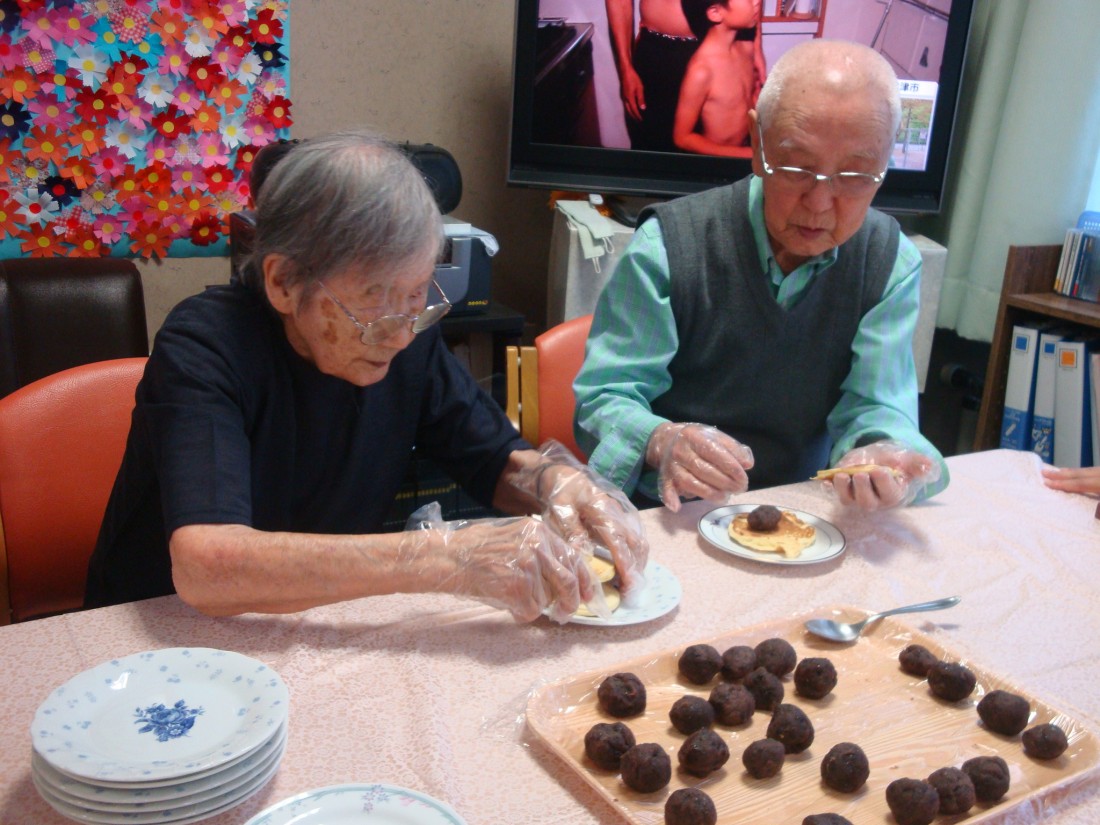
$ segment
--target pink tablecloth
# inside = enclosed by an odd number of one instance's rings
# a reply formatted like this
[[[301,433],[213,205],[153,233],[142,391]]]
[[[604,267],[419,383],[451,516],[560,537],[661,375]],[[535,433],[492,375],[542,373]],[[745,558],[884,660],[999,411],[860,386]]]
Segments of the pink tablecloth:
[[[1041,485],[1038,460],[1031,454],[994,451],[952,458],[949,490],[925,505],[885,514],[840,513],[813,482],[745,494],[740,500],[792,506],[831,520],[847,536],[847,550],[835,560],[807,567],[776,567],[735,558],[701,541],[695,524],[710,507],[696,501],[675,515],[662,510],[644,513],[655,559],[673,571],[683,586],[683,602],[671,614],[650,623],[610,629],[540,622],[519,626],[499,611],[449,597],[399,596],[356,601],[285,617],[203,618],[173,597],[0,628],[0,822],[8,825],[66,823],[38,796],[30,777],[30,724],[36,708],[53,688],[96,663],[144,650],[180,646],[221,647],[261,659],[280,673],[290,689],[289,745],[277,776],[257,796],[209,823],[240,823],[281,799],[312,788],[348,782],[380,782],[409,787],[447,801],[472,825],[549,825],[622,822],[620,814],[524,732],[523,713],[529,692],[547,682],[793,614],[842,604],[879,609],[958,593],[964,601],[949,612],[902,617],[952,648],[1100,731],[1100,524],[1094,517],[1095,499],[1049,491]],[[1100,791],[1095,781],[1042,810],[1028,807],[1005,822],[1100,823]]]

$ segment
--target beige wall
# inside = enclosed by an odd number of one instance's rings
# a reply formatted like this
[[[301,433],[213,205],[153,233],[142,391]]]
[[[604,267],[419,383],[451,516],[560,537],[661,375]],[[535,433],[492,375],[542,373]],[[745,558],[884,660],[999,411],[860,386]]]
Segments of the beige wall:
[[[496,236],[502,249],[493,260],[492,296],[527,315],[528,335],[541,331],[545,322],[547,260],[552,219],[547,192],[507,187],[504,183],[508,140],[514,0],[291,0],[291,64],[292,136],[301,138],[348,126],[369,126],[396,140],[440,145],[454,154],[463,175],[463,198],[453,214]],[[161,263],[141,264],[151,332],[156,330],[173,304],[211,284],[227,281],[229,270],[227,258],[173,258]]]

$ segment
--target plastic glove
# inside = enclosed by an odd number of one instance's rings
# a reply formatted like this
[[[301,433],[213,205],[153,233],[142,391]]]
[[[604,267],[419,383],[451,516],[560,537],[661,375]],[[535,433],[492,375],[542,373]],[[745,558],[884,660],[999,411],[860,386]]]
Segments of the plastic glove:
[[[841,473],[822,483],[832,489],[840,503],[868,510],[884,509],[908,505],[914,501],[926,485],[938,481],[942,472],[937,461],[896,440],[883,440],[852,449],[837,463],[836,468],[870,464],[893,469],[875,469],[869,472]]]
[[[555,440],[549,440],[538,449],[544,461],[518,474],[515,484],[540,502],[544,521],[569,544],[586,556],[597,554],[609,556],[619,575],[623,599],[627,602],[645,587],[644,571],[648,561],[649,545],[642,529],[637,510],[622,491],[575,458],[572,452]],[[598,616],[602,601],[602,589],[597,603],[589,605]]]
[[[743,492],[748,489],[747,470],[753,468],[754,458],[750,448],[712,426],[695,423],[666,423],[656,426],[647,444],[646,459],[648,465],[659,468],[658,487],[662,501],[672,512],[678,512],[681,506],[680,499],[700,498],[718,504],[726,503],[730,495]]]
[[[433,502],[414,512],[409,519],[399,545],[398,562],[414,569],[424,578],[425,590],[463,595],[509,611],[519,621],[533,621],[545,612],[554,620],[561,623],[567,622],[581,603],[593,601],[601,588],[580,552],[568,544],[537,517],[442,521],[440,504]]]

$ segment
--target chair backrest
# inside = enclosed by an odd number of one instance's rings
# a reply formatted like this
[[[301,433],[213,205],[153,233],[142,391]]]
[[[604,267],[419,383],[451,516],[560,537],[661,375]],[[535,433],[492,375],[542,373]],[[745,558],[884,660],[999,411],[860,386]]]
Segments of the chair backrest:
[[[553,437],[569,449],[583,462],[587,457],[577,444],[573,434],[575,399],[572,384],[584,360],[585,346],[592,321],[592,315],[585,315],[559,324],[536,337],[533,347],[508,347],[507,382],[508,414],[523,436],[536,446]]]
[[[135,400],[135,388],[143,373],[146,357],[100,361],[65,370],[27,385],[0,400],[0,625],[80,608],[82,604],[88,564],[124,450]]]
[[[131,260],[116,258],[23,258],[0,260],[0,397],[45,376],[77,365],[118,358],[147,356],[149,351],[144,296],[140,272]]]

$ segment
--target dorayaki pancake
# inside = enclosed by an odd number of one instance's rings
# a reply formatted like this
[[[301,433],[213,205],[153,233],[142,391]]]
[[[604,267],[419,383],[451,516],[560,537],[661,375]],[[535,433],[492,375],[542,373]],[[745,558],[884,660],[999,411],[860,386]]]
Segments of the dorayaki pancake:
[[[590,557],[586,562],[602,586],[605,601],[609,610],[613,612],[621,605],[621,596],[617,586],[616,570],[612,562],[598,557]],[[574,615],[586,617],[595,617],[595,614],[583,603]]]
[[[859,473],[868,473],[876,469],[885,470],[896,477],[901,475],[900,471],[889,466],[873,464],[860,464],[843,467],[831,468],[820,470],[809,480],[823,480],[830,479],[840,473],[854,474]]]
[[[728,532],[731,539],[741,545],[753,550],[764,552],[778,552],[789,558],[797,558],[805,548],[813,544],[816,539],[816,529],[804,522],[796,516],[784,510],[776,529],[767,532],[751,530],[748,526],[748,513],[737,514],[730,522]]]

